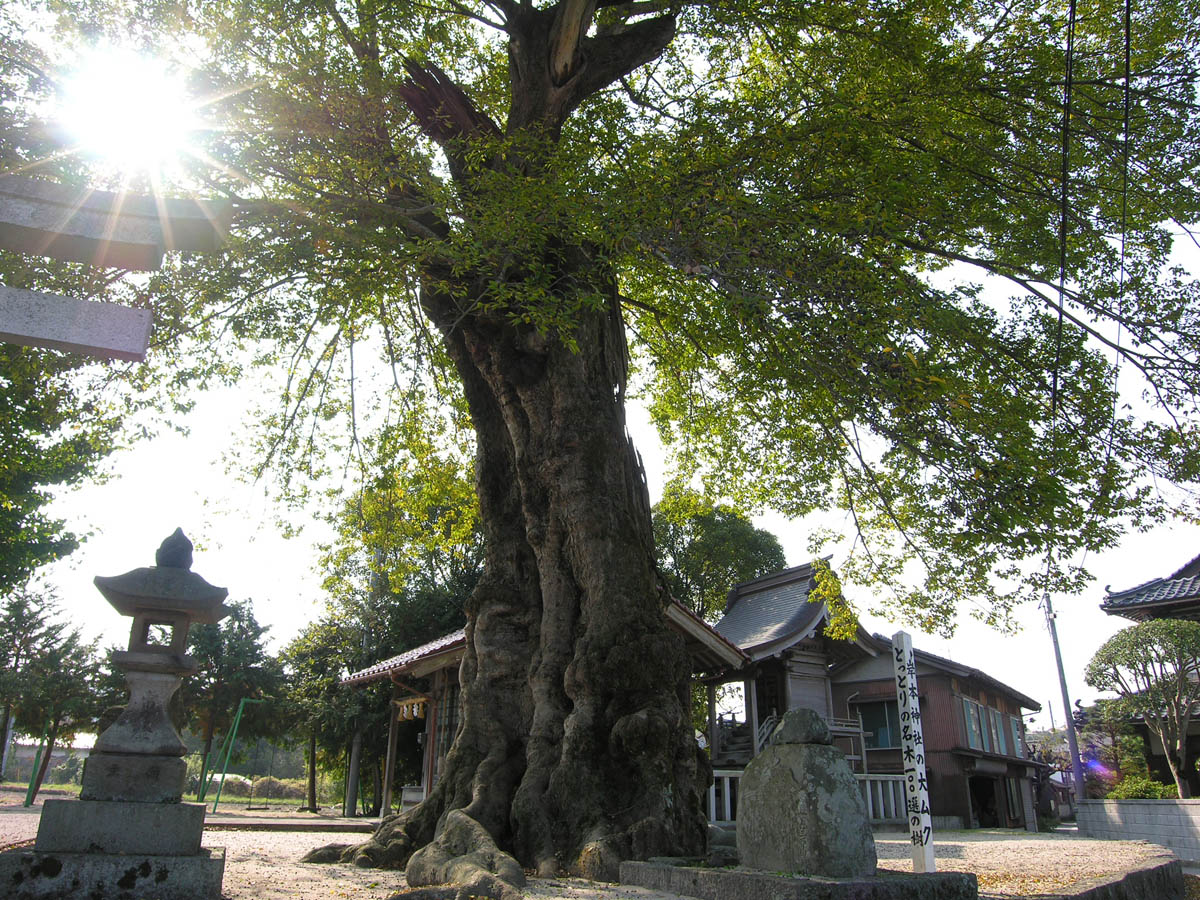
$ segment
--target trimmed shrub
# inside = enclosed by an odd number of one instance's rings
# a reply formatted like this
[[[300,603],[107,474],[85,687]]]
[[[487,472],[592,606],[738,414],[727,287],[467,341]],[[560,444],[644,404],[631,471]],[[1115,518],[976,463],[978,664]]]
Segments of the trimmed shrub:
[[[271,776],[262,776],[254,779],[254,785],[253,794],[255,799],[269,799],[274,800],[281,799],[303,801],[306,797],[306,783],[301,779],[278,779]]]
[[[1177,788],[1173,785],[1169,785],[1154,781],[1146,775],[1138,774],[1131,774],[1126,776],[1109,791],[1106,799],[1177,799]]]

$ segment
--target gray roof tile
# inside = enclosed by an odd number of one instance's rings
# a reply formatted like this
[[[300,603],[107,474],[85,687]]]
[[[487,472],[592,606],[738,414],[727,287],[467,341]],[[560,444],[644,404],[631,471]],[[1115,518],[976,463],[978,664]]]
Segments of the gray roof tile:
[[[725,616],[713,627],[718,634],[746,652],[810,630],[824,609],[823,604],[809,601],[809,593],[812,583],[812,566],[804,565],[736,586],[731,593]]]
[[[1180,578],[1159,578],[1120,592],[1109,592],[1101,605],[1104,610],[1122,611],[1134,609],[1138,607],[1183,600],[1200,599],[1200,575]]]

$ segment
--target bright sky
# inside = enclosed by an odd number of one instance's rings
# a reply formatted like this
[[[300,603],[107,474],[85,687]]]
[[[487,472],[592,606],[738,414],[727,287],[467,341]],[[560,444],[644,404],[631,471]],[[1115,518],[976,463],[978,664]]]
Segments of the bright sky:
[[[258,621],[271,627],[272,646],[278,649],[324,608],[315,546],[325,534],[308,511],[285,512],[291,522],[310,522],[299,538],[284,540],[274,523],[280,511],[265,499],[264,489],[240,483],[221,463],[258,397],[254,385],[202,397],[190,419],[191,437],[168,433],[115,458],[114,476],[108,483],[87,485],[58,499],[52,511],[78,533],[94,533],[78,552],[45,572],[47,582],[56,587],[71,620],[108,645],[127,642],[129,622],[109,608],[90,582],[95,575],[113,575],[153,563],[154,549],[179,525],[196,544],[194,570],[214,584],[227,587],[233,599],[252,598]],[[1094,587],[1079,598],[1055,599],[1066,672],[1072,696],[1089,702],[1095,694],[1083,684],[1082,671],[1097,646],[1126,623],[1098,611],[1107,584],[1119,589],[1170,573],[1200,552],[1200,527],[1176,525],[1128,537],[1117,551],[1087,561],[1097,578]],[[1044,704],[1037,726],[1064,720],[1050,641],[1040,611],[1031,607],[1019,616],[1025,631],[1014,637],[1003,637],[965,617],[955,638],[948,641],[913,632],[915,646],[983,670]],[[135,131],[123,112],[114,113],[125,125],[114,130],[112,116],[96,115],[100,97],[128,97],[132,85],[161,84],[166,76],[149,77],[136,60],[124,66],[107,59],[96,71],[126,75],[127,85],[99,88],[95,74],[82,82],[94,91],[79,100],[79,139],[97,152],[119,155],[145,151],[148,138],[127,142],[125,148],[100,147],[103,137]],[[664,471],[661,449],[643,411],[631,409],[631,430],[646,462],[653,500],[661,490]],[[806,560],[806,526],[772,517],[757,522],[779,536],[792,566]],[[183,117],[170,129],[150,129],[158,137],[170,130],[172,144],[182,144],[192,123]],[[143,164],[158,165],[180,149],[155,142]],[[896,626],[867,616],[864,626],[890,636]],[[869,597],[851,596],[861,610],[872,605]]]

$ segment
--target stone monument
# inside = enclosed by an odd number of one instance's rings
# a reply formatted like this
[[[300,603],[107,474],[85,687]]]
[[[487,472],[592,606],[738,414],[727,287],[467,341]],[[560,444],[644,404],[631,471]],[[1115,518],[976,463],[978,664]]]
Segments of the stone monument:
[[[833,746],[827,723],[812,709],[796,709],[787,713],[770,738],[768,746],[750,762],[741,778],[737,825],[737,844],[742,865],[761,870],[838,878],[853,878],[875,874],[877,855],[863,800],[844,754]]]
[[[224,866],[224,849],[201,850],[205,806],[181,802],[186,773],[185,747],[168,718],[167,705],[185,675],[196,673],[196,662],[184,653],[191,623],[215,623],[230,612],[222,603],[228,592],[190,571],[193,546],[178,528],[158,549],[155,566],[94,580],[99,591],[121,614],[134,617],[128,650],[113,653],[113,663],[124,671],[131,696],[122,714],[99,738],[85,764],[80,800],[46,799],[33,852],[5,854],[0,866],[0,884],[14,900],[45,900],[80,897],[153,897],[157,900],[216,900],[220,897]]]

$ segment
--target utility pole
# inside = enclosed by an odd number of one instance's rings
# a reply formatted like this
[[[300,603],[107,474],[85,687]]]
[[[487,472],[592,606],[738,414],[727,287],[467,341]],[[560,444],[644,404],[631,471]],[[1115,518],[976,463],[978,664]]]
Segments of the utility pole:
[[[1053,646],[1058,673],[1062,699],[1066,719],[1064,726],[1066,732],[1075,788],[1076,809],[1078,809],[1078,802],[1083,799],[1084,782],[1073,718],[1070,714],[1071,705],[1056,627],[1056,615],[1053,610],[1051,599],[1047,593],[1044,603],[1046,618]],[[1052,726],[1053,728],[1053,718],[1051,712]]]

